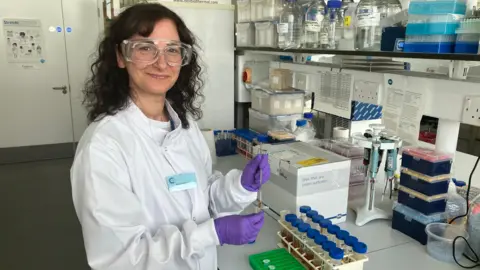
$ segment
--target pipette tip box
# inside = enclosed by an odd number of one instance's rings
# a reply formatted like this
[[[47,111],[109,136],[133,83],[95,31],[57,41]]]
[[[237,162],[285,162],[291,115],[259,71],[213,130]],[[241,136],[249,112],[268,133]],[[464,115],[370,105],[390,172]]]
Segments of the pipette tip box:
[[[439,152],[426,148],[416,147],[414,148],[410,148],[404,149],[402,156],[402,167],[406,168],[411,170],[431,177],[441,175],[449,174],[451,169],[452,159],[452,155]]]
[[[411,189],[407,188],[403,186],[399,186],[398,197],[398,202],[420,212],[426,215],[429,215],[437,213],[444,212],[446,208],[446,204],[447,194],[444,194],[432,196],[426,196],[422,194]]]
[[[448,192],[449,181],[451,176],[450,174],[441,175],[432,177],[422,174],[416,172],[406,168],[402,168],[402,171],[400,179],[400,185],[421,193],[428,196],[432,196],[442,194],[444,194]]]

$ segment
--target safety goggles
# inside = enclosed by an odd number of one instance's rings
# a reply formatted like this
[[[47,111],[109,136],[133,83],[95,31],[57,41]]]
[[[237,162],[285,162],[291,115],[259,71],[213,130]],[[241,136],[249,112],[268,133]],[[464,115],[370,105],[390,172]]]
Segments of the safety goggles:
[[[128,61],[139,64],[148,65],[155,63],[159,59],[160,55],[164,55],[164,61],[170,66],[175,67],[188,65],[190,63],[192,52],[192,46],[176,41],[160,39],[137,39],[135,40],[125,40],[121,43],[121,47],[124,58]]]

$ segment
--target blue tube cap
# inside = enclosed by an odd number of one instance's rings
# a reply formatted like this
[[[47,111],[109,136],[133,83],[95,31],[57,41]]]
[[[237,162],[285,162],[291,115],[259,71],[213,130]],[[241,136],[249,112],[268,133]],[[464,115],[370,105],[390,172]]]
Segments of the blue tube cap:
[[[336,234],[340,229],[340,227],[336,225],[330,225],[327,227],[327,231],[328,233],[336,235]]]
[[[350,237],[346,237],[348,238],[344,240],[346,245],[350,246],[351,247],[352,247],[357,243],[359,242],[357,237],[352,236],[348,236]]]
[[[311,218],[316,215],[318,215],[318,212],[314,210],[311,210],[306,213],[307,217]]]
[[[322,215],[316,215],[312,217],[312,221],[315,223],[320,224],[321,221],[325,219],[324,218]]]
[[[342,249],[336,247],[334,248],[333,248],[329,251],[329,255],[332,259],[339,260],[343,259],[344,255],[344,251]]]
[[[317,230],[312,228],[309,228],[307,231],[307,237],[309,237],[311,239],[315,239],[315,237],[319,234],[321,233]]]
[[[324,220],[320,221],[320,226],[323,228],[328,228],[328,226],[332,225],[332,222],[331,221],[327,219],[322,219]]]
[[[328,241],[328,238],[326,236],[319,233],[320,234],[316,235],[315,240],[314,239],[315,244],[320,245],[324,246],[323,245],[323,243]]]
[[[322,245],[323,250],[327,251],[328,253],[331,249],[336,248],[336,244],[334,242],[330,241],[325,241]]]
[[[306,231],[310,228],[310,224],[306,223],[303,223],[298,226],[298,230],[301,232],[308,232]]]
[[[300,211],[301,213],[305,213],[305,214],[312,209],[311,208],[310,206],[300,206]]]
[[[291,221],[291,223],[293,227],[297,227],[304,222],[302,220],[297,218],[297,219]]]
[[[365,254],[367,251],[367,245],[365,243],[361,242],[358,242],[353,245],[353,251],[360,254]]]
[[[305,112],[307,113],[304,113],[304,118],[307,119],[313,119],[313,113],[309,112]]]
[[[344,230],[339,230],[336,234],[337,238],[344,241],[350,236],[349,232]]]
[[[291,222],[293,220],[297,219],[297,216],[294,214],[288,214],[286,215],[285,215],[284,219],[286,220],[284,221]]]
[[[296,120],[296,126],[299,127],[305,126],[307,123],[308,122],[304,119],[300,119]]]

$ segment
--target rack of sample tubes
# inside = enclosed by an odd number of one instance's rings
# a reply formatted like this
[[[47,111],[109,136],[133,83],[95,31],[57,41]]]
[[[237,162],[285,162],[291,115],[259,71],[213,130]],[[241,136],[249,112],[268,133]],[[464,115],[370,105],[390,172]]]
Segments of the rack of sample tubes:
[[[347,231],[343,230],[338,225],[333,225],[331,221],[325,218],[316,211],[307,206],[300,206],[300,216],[290,213],[286,210],[282,211],[279,222],[281,230],[278,234],[281,241],[278,245],[283,247],[306,267],[306,269],[315,270],[362,270],[364,263],[368,261],[366,254],[367,250],[367,245],[361,242]]]

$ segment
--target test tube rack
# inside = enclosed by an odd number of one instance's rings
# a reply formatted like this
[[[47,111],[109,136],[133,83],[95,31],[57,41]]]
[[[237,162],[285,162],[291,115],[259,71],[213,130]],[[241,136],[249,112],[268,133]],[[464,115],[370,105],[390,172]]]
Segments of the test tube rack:
[[[308,249],[314,254],[314,258],[322,258],[322,266],[315,266],[313,263],[314,259],[308,260],[303,252],[299,248],[295,248],[293,244],[294,241],[290,242],[286,241],[286,237],[282,237],[280,230],[277,234],[281,241],[278,245],[279,247],[283,247],[291,254],[296,258],[305,266],[309,269],[314,270],[363,270],[364,263],[368,261],[368,257],[364,255],[355,255],[357,254],[346,255],[342,261],[343,263],[342,265],[334,267],[327,258],[322,257],[319,253],[321,247],[314,247],[314,248],[307,246]],[[289,232],[293,237],[300,241],[301,241],[298,236],[294,234],[295,233],[279,220],[278,222],[281,226],[281,230],[285,230]]]

